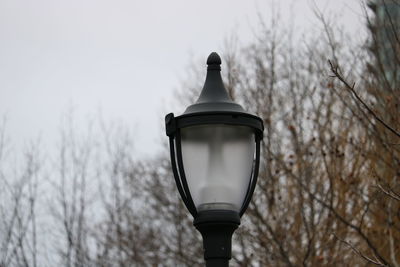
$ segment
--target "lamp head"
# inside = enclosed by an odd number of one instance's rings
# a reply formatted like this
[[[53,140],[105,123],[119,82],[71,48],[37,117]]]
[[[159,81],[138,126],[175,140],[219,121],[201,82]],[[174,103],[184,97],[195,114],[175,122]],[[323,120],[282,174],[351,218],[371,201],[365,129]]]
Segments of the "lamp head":
[[[188,107],[182,115],[176,117],[171,113],[166,116],[166,132],[170,139],[171,161],[175,179],[179,192],[187,208],[196,219],[199,211],[210,210],[227,210],[235,212],[241,216],[248,206],[255,187],[258,172],[260,152],[260,144],[263,134],[263,121],[258,117],[245,111],[242,106],[232,100],[224,86],[221,75],[221,59],[217,53],[212,52],[207,59],[207,75],[203,88],[197,101]]]

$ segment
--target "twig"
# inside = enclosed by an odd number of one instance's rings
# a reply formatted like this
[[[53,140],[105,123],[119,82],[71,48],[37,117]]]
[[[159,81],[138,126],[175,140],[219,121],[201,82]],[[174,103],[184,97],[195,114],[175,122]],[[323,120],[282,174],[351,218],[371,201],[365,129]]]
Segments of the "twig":
[[[343,77],[339,72],[338,67],[333,65],[333,63],[329,60],[328,60],[331,70],[335,77],[339,79],[354,96],[357,100],[376,120],[398,137],[400,138],[400,133],[398,132],[389,125],[378,116],[361,98],[354,89],[355,85],[355,83],[352,84],[354,85],[350,85]]]
[[[365,260],[370,263],[372,263],[378,266],[389,266],[380,262],[378,259],[374,260],[368,257],[362,253],[354,246],[348,241],[345,240],[340,238],[334,233],[332,233],[333,236],[341,242],[345,244],[350,247],[353,251]]]
[[[400,201],[400,196],[397,194],[393,192],[389,192],[393,190],[388,191],[383,188],[378,182],[376,186],[377,187],[383,192],[383,193],[392,198],[398,201]]]

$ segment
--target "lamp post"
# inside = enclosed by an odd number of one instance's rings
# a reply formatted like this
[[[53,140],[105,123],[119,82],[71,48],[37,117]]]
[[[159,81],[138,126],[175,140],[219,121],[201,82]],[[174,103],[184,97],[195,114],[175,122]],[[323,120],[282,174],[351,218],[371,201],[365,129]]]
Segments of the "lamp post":
[[[194,218],[193,224],[203,237],[204,256],[207,267],[222,266],[229,266],[229,261],[231,257],[231,241],[232,235],[239,225],[241,217],[247,208],[255,188],[258,174],[260,154],[260,144],[263,134],[263,122],[260,118],[247,112],[238,104],[232,101],[225,88],[221,76],[221,60],[217,53],[212,52],[207,59],[207,74],[205,83],[199,98],[196,103],[190,105],[182,115],[175,117],[173,112],[165,116],[166,132],[169,139],[172,168],[177,188],[186,207]]]

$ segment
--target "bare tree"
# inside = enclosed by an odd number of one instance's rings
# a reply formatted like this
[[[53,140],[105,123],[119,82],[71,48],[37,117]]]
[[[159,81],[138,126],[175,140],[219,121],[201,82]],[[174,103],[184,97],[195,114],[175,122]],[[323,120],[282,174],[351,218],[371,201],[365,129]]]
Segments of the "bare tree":
[[[58,149],[58,156],[52,163],[53,165],[49,181],[54,193],[49,196],[49,207],[53,216],[52,230],[55,240],[55,246],[58,251],[61,263],[65,266],[69,267],[76,266],[90,266],[91,260],[90,236],[91,230],[91,223],[89,218],[95,218],[91,212],[93,195],[91,188],[93,185],[93,168],[97,168],[94,156],[96,145],[91,129],[90,122],[87,132],[81,135],[77,135],[72,115],[69,115],[61,129],[60,135],[61,137]]]
[[[0,127],[0,226],[0,266],[38,266],[37,227],[37,220],[36,216],[37,208],[38,176],[41,165],[40,156],[38,149],[38,145],[33,143],[28,147],[20,161],[11,167],[9,156],[10,152],[5,130],[5,120]]]

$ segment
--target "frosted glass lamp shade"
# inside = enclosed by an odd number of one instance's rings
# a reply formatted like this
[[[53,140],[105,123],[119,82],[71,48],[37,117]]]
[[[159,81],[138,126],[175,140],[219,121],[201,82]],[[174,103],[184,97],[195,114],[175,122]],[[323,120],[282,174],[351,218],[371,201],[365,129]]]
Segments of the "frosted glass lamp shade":
[[[181,129],[181,139],[182,155],[184,170],[190,193],[197,210],[197,211],[215,209],[233,210],[239,212],[243,204],[249,185],[251,177],[254,159],[255,145],[255,135],[253,130],[249,127],[236,125],[234,126],[221,124],[211,124],[207,125],[193,126]]]

